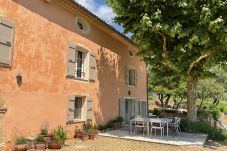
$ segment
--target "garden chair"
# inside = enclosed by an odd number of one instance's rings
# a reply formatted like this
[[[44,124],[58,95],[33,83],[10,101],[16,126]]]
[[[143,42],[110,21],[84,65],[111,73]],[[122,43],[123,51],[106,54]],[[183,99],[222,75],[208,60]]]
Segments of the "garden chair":
[[[134,132],[135,135],[136,133],[136,132],[138,129],[142,129],[143,131],[143,136],[144,134],[145,129],[146,131],[148,124],[147,126],[147,121],[143,118],[135,118]]]
[[[156,135],[156,131],[157,129],[160,130],[161,134],[161,139],[164,135],[164,130],[165,124],[163,124],[160,122],[162,121],[157,118],[157,121],[153,122],[151,126],[151,135],[154,128],[155,132],[155,137]]]

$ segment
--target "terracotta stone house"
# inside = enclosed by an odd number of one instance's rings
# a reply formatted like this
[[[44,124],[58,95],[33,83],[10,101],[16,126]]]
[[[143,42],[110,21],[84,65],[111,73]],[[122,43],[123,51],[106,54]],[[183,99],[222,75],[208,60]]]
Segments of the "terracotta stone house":
[[[63,124],[70,132],[74,131],[76,125],[82,125],[85,121],[90,120],[96,125],[103,124],[118,116],[122,116],[126,125],[134,115],[147,115],[146,74],[146,66],[139,56],[135,56],[138,49],[128,38],[121,34],[109,25],[72,0],[0,0],[0,93],[5,103],[3,107],[7,109],[3,125],[4,133],[8,139],[15,130],[28,136],[36,135],[43,123],[48,123],[50,129]]]

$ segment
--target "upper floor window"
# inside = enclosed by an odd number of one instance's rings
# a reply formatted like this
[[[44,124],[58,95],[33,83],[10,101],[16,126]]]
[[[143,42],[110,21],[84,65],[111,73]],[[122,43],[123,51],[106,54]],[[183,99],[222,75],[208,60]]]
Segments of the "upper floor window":
[[[129,50],[128,52],[129,56],[133,57],[134,55],[134,51],[133,50]]]
[[[75,72],[76,70],[75,75],[75,77],[85,79],[85,73],[86,75],[85,66],[87,66],[86,61],[85,59],[87,54],[86,52],[83,52],[79,50],[77,52],[76,64],[75,68],[76,66]]]
[[[0,66],[11,66],[12,64],[13,44],[14,40],[14,31],[15,27],[14,23],[0,16]]]
[[[86,20],[85,22],[85,20],[78,17],[76,19],[76,25],[81,32],[85,34],[88,34],[90,31],[90,26]]]
[[[125,69],[125,82],[128,86],[129,85],[135,86],[137,83],[137,73],[135,68],[130,67],[126,66]]]
[[[91,81],[95,81],[96,79],[96,57],[95,53],[87,50],[87,49],[80,45],[75,45],[71,43],[69,43],[68,48],[67,68],[67,77],[74,78],[82,80]]]

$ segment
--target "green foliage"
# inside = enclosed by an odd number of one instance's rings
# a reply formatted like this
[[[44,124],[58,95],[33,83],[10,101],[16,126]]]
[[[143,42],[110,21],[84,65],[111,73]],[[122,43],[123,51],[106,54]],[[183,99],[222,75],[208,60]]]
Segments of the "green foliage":
[[[119,117],[117,117],[113,119],[108,122],[106,123],[108,124],[103,125],[99,125],[98,127],[98,131],[99,129],[100,131],[114,128],[114,124],[119,122],[120,123],[124,122],[123,121],[123,117],[117,116]]]
[[[208,137],[212,139],[219,140],[224,141],[222,140],[227,140],[227,130],[218,129],[211,127],[208,123],[202,122],[197,122],[195,123],[189,122],[186,120],[182,120],[180,126],[183,131],[188,132],[197,133],[199,132],[208,134]]]
[[[159,117],[162,117],[162,109],[160,108],[154,108],[154,113],[153,111],[154,115],[155,115]]]
[[[57,128],[52,131],[53,135],[53,139],[57,141],[60,145],[64,145],[65,143],[65,141],[67,137],[67,132],[62,126],[58,126]]]
[[[18,145],[23,144],[27,144],[27,140],[26,137],[22,136],[21,137],[17,137],[15,141],[15,144]]]
[[[37,142],[45,142],[45,140],[43,136],[42,135],[38,135],[34,140]]]
[[[48,133],[48,129],[46,128],[41,128],[40,130],[40,134],[43,135],[49,134]]]

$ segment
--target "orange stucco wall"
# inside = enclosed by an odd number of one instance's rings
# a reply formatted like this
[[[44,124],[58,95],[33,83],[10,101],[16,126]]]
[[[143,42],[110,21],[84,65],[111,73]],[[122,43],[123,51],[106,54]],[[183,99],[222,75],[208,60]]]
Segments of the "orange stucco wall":
[[[98,124],[102,124],[119,115],[119,97],[128,96],[128,91],[131,90],[131,97],[146,100],[146,72],[145,64],[141,62],[139,57],[131,57],[127,54],[129,49],[135,49],[133,46],[115,38],[111,34],[97,26],[92,22],[90,22],[91,30],[87,35],[83,34],[76,28],[75,21],[76,16],[64,8],[54,3],[46,3],[42,0],[0,0],[0,15],[14,22],[15,24],[15,31],[13,55],[12,68],[0,68],[0,91],[6,103],[5,105],[8,110],[5,116],[5,133],[8,139],[16,132],[31,136],[37,134],[41,126],[44,122],[48,122],[50,128],[60,125],[66,126],[67,110],[67,96],[73,94],[78,95],[93,96],[94,100],[94,117],[93,121]],[[66,78],[66,68],[67,46],[69,41],[76,44],[81,43],[96,53],[97,59],[97,79],[95,83],[85,82]],[[136,68],[138,73],[138,83],[136,87],[128,86],[124,84],[124,71],[126,64]],[[16,85],[16,74],[21,74],[23,78],[23,82],[20,88]],[[73,130],[76,125],[67,125],[68,130]]]

